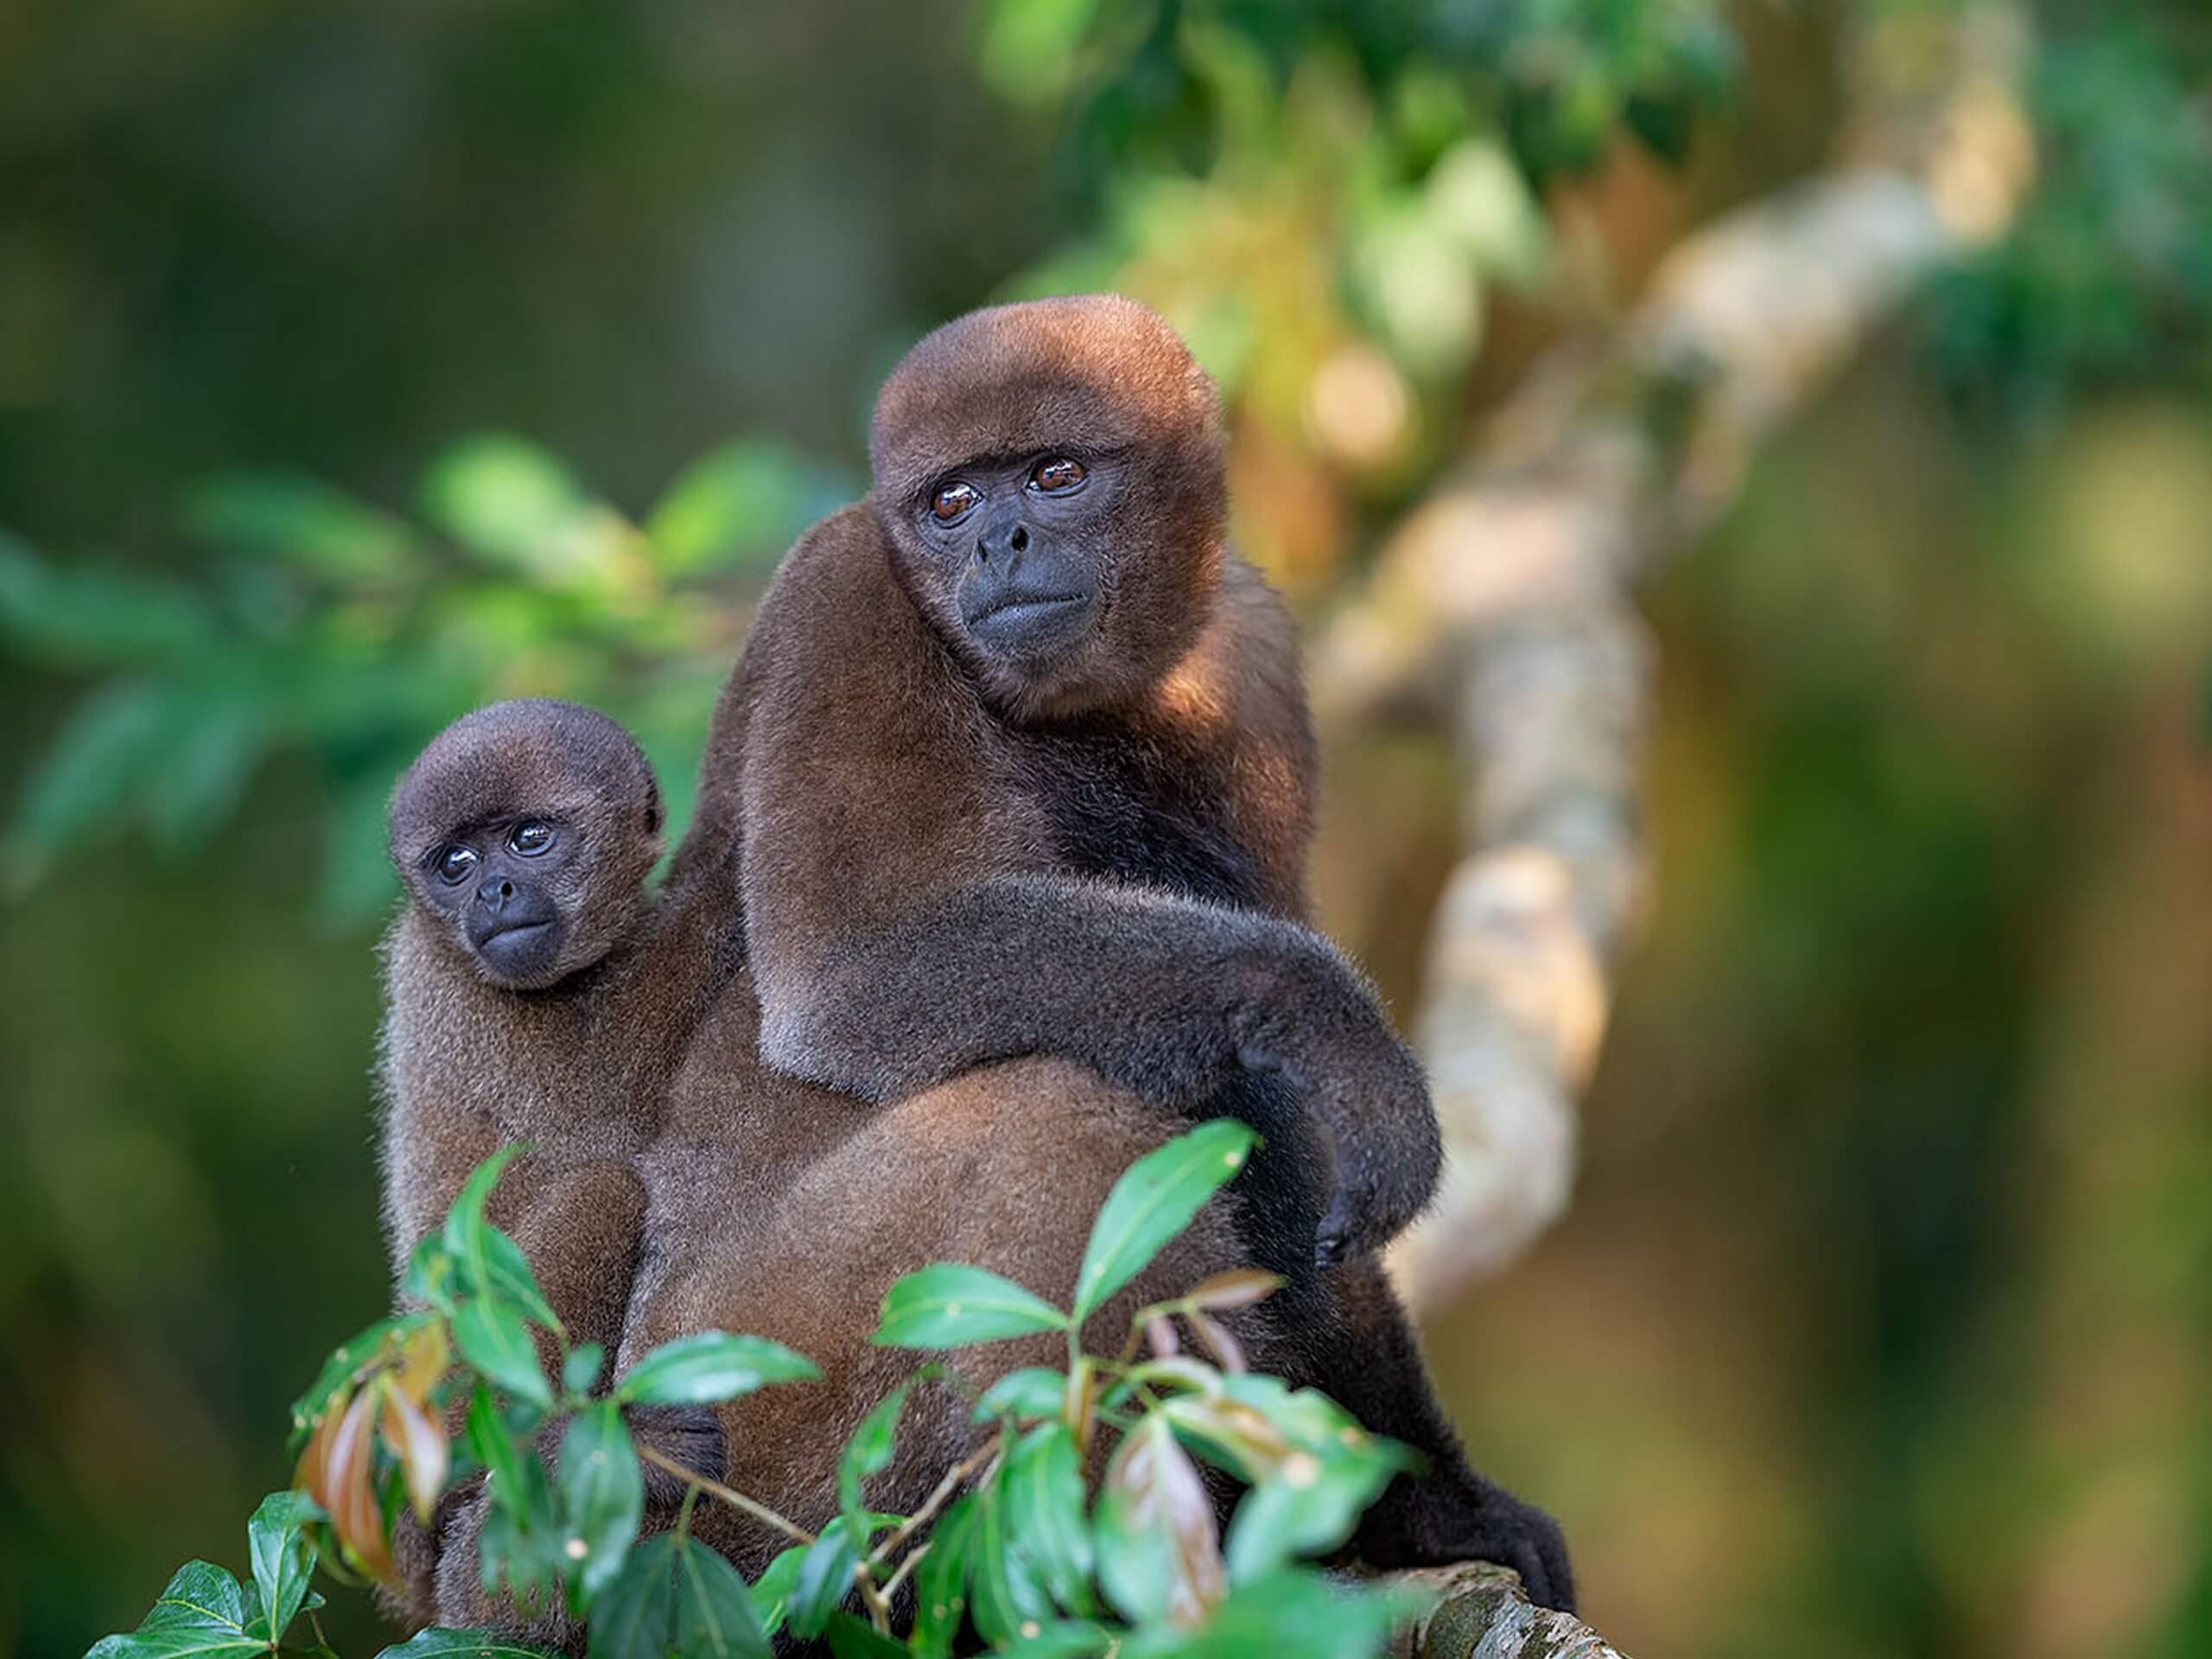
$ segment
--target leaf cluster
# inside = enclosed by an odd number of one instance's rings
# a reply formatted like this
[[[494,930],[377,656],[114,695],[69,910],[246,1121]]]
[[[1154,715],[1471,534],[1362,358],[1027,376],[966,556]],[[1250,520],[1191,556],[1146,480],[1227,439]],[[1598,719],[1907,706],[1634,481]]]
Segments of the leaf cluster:
[[[341,1344],[293,1408],[296,1489],[269,1497],[249,1524],[251,1585],[206,1561],[183,1567],[137,1630],[105,1638],[87,1659],[326,1654],[309,1579],[394,1580],[394,1527],[423,1522],[459,1484],[480,1478],[488,1498],[479,1544],[483,1586],[531,1614],[562,1610],[587,1624],[593,1659],[765,1657],[777,1631],[825,1640],[836,1656],[945,1656],[971,1639],[1021,1656],[1332,1656],[1372,1649],[1406,1607],[1389,1593],[1337,1586],[1304,1562],[1341,1548],[1363,1510],[1411,1459],[1319,1394],[1249,1372],[1226,1317],[1270,1295],[1280,1281],[1254,1270],[1228,1272],[1133,1313],[1118,1354],[1087,1353],[1081,1333],[1243,1166],[1256,1140],[1249,1128],[1222,1120],[1200,1126],[1140,1160],[1116,1184],[1096,1221],[1069,1307],[974,1265],[936,1263],[899,1279],[885,1295],[874,1341],[887,1347],[936,1351],[1052,1332],[1067,1340],[1066,1367],[1013,1370],[969,1402],[974,1447],[908,1515],[870,1508],[868,1486],[895,1461],[901,1417],[918,1389],[957,1386],[940,1363],[924,1363],[859,1423],[838,1459],[837,1511],[817,1533],[633,1440],[630,1408],[709,1406],[819,1375],[805,1357],[760,1338],[705,1332],[656,1348],[603,1389],[604,1354],[569,1340],[514,1242],[484,1215],[512,1147],[474,1171],[442,1229],[417,1248],[405,1287],[416,1306]],[[728,1503],[792,1541],[753,1583],[690,1533],[700,1502]],[[428,1630],[380,1659],[520,1652],[485,1632]],[[666,1530],[648,1522],[641,1457],[683,1480],[685,1496]],[[1247,1487],[1224,1535],[1206,1467]],[[913,1613],[900,1630],[893,1605],[911,1582]],[[303,1615],[313,1641],[290,1639]]]

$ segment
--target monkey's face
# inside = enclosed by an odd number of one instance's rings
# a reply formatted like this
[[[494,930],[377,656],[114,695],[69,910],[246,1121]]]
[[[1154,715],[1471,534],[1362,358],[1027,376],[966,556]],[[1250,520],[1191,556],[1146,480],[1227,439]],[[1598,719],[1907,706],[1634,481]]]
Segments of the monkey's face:
[[[1046,678],[1090,634],[1103,611],[1107,560],[1102,556],[1128,469],[1122,458],[1092,454],[1086,459],[1070,452],[1001,461],[979,457],[957,466],[931,489],[914,516],[918,538],[927,550],[931,573],[948,592],[950,614],[978,652],[1026,679]]]
[[[1169,671],[1202,629],[1218,581],[1224,493],[1217,411],[1212,386],[1164,321],[1129,301],[1094,297],[1001,307],[959,319],[925,339],[891,377],[879,402],[872,437],[876,506],[901,582],[995,704],[1020,717],[1069,715],[1140,696]]]
[[[575,824],[548,812],[452,826],[446,839],[425,854],[418,891],[435,910],[441,911],[489,980],[517,989],[541,987],[565,976],[574,893],[580,885],[576,868],[582,835]]]
[[[638,919],[640,885],[658,853],[661,810],[651,773],[628,736],[604,717],[566,703],[523,702],[496,705],[456,721],[413,765],[394,797],[391,856],[416,904],[447,933],[458,954],[489,982],[517,990],[543,989],[601,959]]]

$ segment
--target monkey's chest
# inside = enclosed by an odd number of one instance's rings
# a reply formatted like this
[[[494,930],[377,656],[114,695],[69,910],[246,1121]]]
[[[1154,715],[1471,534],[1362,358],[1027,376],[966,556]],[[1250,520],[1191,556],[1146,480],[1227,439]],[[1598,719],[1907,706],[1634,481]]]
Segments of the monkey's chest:
[[[1130,737],[1125,731],[1070,729],[1033,739],[1022,757],[1024,779],[1053,835],[1060,858],[1070,871],[1161,888],[1192,899],[1258,908],[1265,897],[1264,874],[1257,855],[1235,835],[1228,786],[1205,757]]]

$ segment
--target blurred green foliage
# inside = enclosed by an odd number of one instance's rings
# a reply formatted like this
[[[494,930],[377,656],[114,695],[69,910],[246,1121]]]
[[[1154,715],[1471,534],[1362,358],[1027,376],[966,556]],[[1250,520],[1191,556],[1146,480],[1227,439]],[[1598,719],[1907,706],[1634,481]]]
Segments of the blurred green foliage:
[[[276,748],[305,752],[327,783],[330,804],[322,911],[333,924],[360,925],[395,892],[383,854],[380,805],[397,772],[457,709],[513,695],[556,695],[624,708],[686,807],[702,724],[734,631],[713,585],[734,572],[756,582],[803,527],[855,492],[852,479],[770,438],[735,440],[684,468],[639,524],[590,495],[553,455],[512,435],[478,435],[436,456],[419,487],[421,524],[369,506],[333,486],[289,474],[219,474],[191,491],[181,517],[206,571],[197,585],[120,569],[69,569],[0,539],[0,628],[28,656],[111,676],[75,710],[27,786],[2,858],[18,892],[61,857],[118,829],[143,829],[164,853],[194,850],[232,814],[257,763]]]
[[[736,10],[707,0],[452,6],[34,0],[0,13],[0,687],[9,711],[0,1039],[12,1071],[0,1212],[0,1644],[63,1654],[134,1619],[173,1561],[214,1547],[284,1471],[262,1448],[329,1333],[382,1309],[366,1122],[382,797],[414,747],[469,702],[534,691],[601,702],[644,736],[664,780],[684,788],[748,599],[792,529],[862,480],[861,416],[882,370],[928,322],[997,295],[1111,284],[1158,305],[1224,382],[1240,540],[1307,609],[1322,607],[1544,345],[1603,327],[1672,244],[1717,209],[1821,166],[1847,137],[1851,56],[1910,54],[1963,8],[1400,0],[1349,7],[1039,0]],[[1599,1624],[1628,1650],[1871,1655],[2201,1653],[2212,1640],[2212,114],[2202,10],[2174,0],[2033,6],[2022,79],[1994,96],[2031,137],[2029,194],[2004,235],[1936,283],[1904,330],[1760,466],[1741,511],[1653,590],[1662,686],[1651,795],[1656,895],[1589,1111],[1587,1179],[1562,1230],[1430,1335],[1478,1459],[1566,1516]],[[1407,856],[1377,890],[1414,911],[1455,791],[1418,755],[1364,811],[1368,857]],[[1417,925],[1348,912],[1332,923],[1408,983]]]

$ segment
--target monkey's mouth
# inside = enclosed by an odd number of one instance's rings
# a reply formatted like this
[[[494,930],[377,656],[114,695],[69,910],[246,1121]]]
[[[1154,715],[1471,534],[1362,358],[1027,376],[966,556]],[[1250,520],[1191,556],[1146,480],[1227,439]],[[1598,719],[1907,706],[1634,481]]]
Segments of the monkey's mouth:
[[[553,919],[518,918],[479,936],[474,942],[478,957],[490,975],[499,980],[512,982],[526,982],[542,976],[557,957],[561,931]]]
[[[1028,656],[1066,644],[1081,632],[1091,605],[1091,595],[1084,593],[1046,594],[1014,592],[999,596],[966,618],[971,634],[995,652]]]
[[[979,626],[988,621],[1001,619],[1017,620],[1024,617],[1047,613],[1065,606],[1084,603],[1089,596],[1080,594],[1039,595],[1010,594],[990,604],[970,618],[971,624]]]

